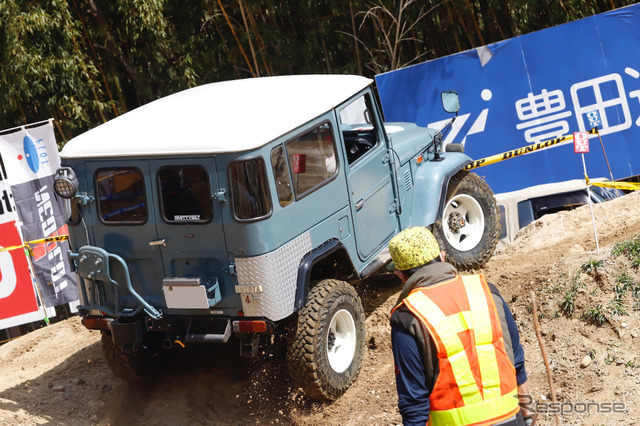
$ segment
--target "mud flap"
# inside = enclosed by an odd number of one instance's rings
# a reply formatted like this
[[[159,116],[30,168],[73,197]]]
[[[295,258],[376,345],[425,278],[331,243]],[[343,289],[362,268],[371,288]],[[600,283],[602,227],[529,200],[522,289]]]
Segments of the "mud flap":
[[[133,322],[121,322],[117,319],[114,319],[109,325],[113,341],[116,345],[137,344],[141,343],[144,337],[146,330],[144,319],[140,319]]]

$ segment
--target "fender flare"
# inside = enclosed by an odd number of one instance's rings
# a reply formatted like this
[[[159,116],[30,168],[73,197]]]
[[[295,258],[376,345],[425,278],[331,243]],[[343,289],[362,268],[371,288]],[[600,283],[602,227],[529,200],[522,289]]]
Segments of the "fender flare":
[[[348,258],[348,252],[339,240],[335,239],[331,239],[309,252],[302,258],[298,271],[296,294],[294,305],[294,312],[299,311],[306,303],[310,287],[311,271],[315,265],[329,256],[339,251],[344,250]],[[353,269],[352,261],[351,265]]]
[[[442,186],[440,193],[437,212],[436,214],[436,218],[434,221],[434,223],[441,217],[444,211],[445,205],[447,201],[447,197],[446,195],[448,191],[450,182],[452,177],[461,172],[463,172],[462,168],[467,165],[471,163],[471,161],[466,161],[468,162],[463,163],[460,170],[452,170],[443,177]]]
[[[451,178],[462,170],[464,166],[472,162],[470,158],[465,154],[453,153],[447,153],[446,158],[436,164],[440,164],[439,171],[429,167],[429,163],[419,167],[427,167],[423,170],[418,169],[414,177],[414,187],[412,191],[413,202],[411,204],[411,223],[407,226],[428,226],[434,224],[441,216],[445,206],[446,200],[446,195]],[[435,202],[419,202],[418,195],[426,197]]]

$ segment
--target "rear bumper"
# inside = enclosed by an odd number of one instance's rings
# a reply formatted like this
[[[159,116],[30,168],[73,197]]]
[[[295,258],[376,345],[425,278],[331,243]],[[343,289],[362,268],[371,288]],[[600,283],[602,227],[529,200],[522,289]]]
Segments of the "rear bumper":
[[[159,319],[149,317],[127,318],[111,318],[102,316],[88,315],[81,320],[87,329],[110,331],[114,342],[118,345],[131,345],[135,347],[144,344],[146,340],[161,341],[164,348],[171,348],[175,342],[184,347],[184,343],[226,343],[232,335],[242,335],[254,333],[271,333],[276,329],[276,324],[266,318],[182,316],[165,316]]]

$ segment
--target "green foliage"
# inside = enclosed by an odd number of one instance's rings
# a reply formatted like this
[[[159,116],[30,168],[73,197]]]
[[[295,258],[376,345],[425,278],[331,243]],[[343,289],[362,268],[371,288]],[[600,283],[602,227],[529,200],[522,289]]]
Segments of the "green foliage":
[[[597,326],[601,326],[609,320],[606,317],[603,312],[602,304],[598,304],[593,308],[589,309],[588,311],[584,313],[581,319],[590,324],[596,325]]]
[[[640,235],[631,240],[620,242],[615,244],[612,250],[612,254],[617,256],[620,255],[625,255],[628,260],[632,261],[632,268],[637,269],[640,264]]]
[[[624,309],[623,304],[627,292],[630,291],[635,301],[633,308],[635,311],[640,309],[640,284],[635,282],[633,278],[625,272],[622,272],[616,279],[616,283],[614,286],[614,298],[610,304],[609,308],[612,315],[628,315],[626,309]]]
[[[4,124],[20,124],[54,117],[61,121],[68,130],[78,129],[96,122],[103,110],[107,108],[107,102],[100,98],[102,94],[97,80],[98,72],[96,67],[87,56],[82,40],[81,24],[73,18],[66,2],[30,2],[27,6],[24,2],[13,0],[0,0],[0,52],[1,56],[0,77],[0,120]]]
[[[627,290],[633,289],[639,286],[635,284],[634,279],[625,272],[622,272],[616,279],[616,284],[614,290],[616,294],[622,293],[623,294],[627,292]]]
[[[570,288],[565,292],[563,298],[559,303],[560,310],[563,315],[570,317],[573,313],[575,309],[575,296],[579,289],[584,287],[584,284],[580,280],[580,275],[576,274],[572,279]]]
[[[589,260],[581,265],[581,270],[586,273],[589,274],[596,274],[598,271],[598,269],[603,267],[604,265],[604,261],[600,260]]]
[[[246,0],[206,0],[186,3],[180,0],[116,0],[110,1],[0,0],[0,120],[6,128],[51,118],[56,118],[58,140],[65,141],[87,129],[147,102],[192,86],[221,80],[272,75],[313,73],[350,73],[371,76],[377,72],[470,49],[630,4],[632,0],[618,0],[614,2],[564,1],[561,7],[549,7],[548,2],[516,0],[487,0],[470,2],[465,0],[351,0],[344,2],[325,0],[308,1]]]
[[[624,310],[623,304],[624,300],[622,297],[615,297],[610,303],[609,307],[609,311],[610,311],[612,316],[624,316],[628,315],[628,314],[625,308]]]
[[[575,302],[574,298],[575,294],[574,292],[569,290],[569,291],[565,292],[563,299],[559,302],[560,310],[562,314],[569,317],[573,314],[575,307]]]

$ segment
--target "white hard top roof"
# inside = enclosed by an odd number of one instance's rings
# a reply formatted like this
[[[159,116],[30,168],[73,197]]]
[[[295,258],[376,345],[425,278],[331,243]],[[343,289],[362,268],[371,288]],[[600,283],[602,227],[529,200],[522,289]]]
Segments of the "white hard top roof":
[[[236,152],[257,148],[304,124],[328,111],[370,84],[372,80],[360,76],[346,75],[305,75],[256,78],[213,83],[185,90],[149,103],[131,111],[74,138],[66,144],[59,155],[64,158],[194,154]]]

